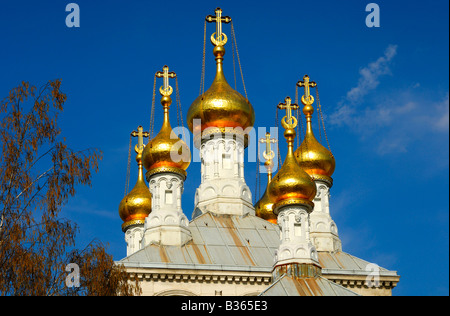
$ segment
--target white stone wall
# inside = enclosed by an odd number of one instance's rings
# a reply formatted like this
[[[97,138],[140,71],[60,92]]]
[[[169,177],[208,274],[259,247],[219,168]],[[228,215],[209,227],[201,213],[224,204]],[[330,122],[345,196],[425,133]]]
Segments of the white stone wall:
[[[126,269],[132,278],[136,275],[140,281],[143,296],[256,296],[268,287],[272,281],[272,275],[268,272],[254,272],[232,271],[210,270],[159,269]]]
[[[289,263],[297,263],[314,264],[319,265],[318,256],[317,251],[310,238],[310,226],[308,210],[304,207],[300,205],[291,205],[282,207],[278,215],[278,224],[280,227],[280,244],[275,257],[275,265],[281,265]]]
[[[311,222],[310,233],[311,239],[317,250],[318,251],[332,251],[330,252],[342,251],[342,244],[338,234],[337,226],[333,220],[330,213],[330,188],[328,184],[322,181],[315,180],[317,192],[313,201],[315,205],[313,211],[310,215],[310,224]]]
[[[149,180],[150,191],[152,194],[152,211],[146,219],[144,227],[144,235],[141,244],[142,248],[152,243],[166,245],[182,245],[192,239],[191,233],[188,228],[189,222],[187,218],[184,214],[181,205],[181,198],[184,187],[184,177],[176,173],[167,173],[158,173],[151,176]]]
[[[141,241],[143,237],[144,229],[143,225],[137,225],[128,228],[125,233],[125,239],[127,246],[127,256],[128,256],[139,250],[141,247]]]
[[[217,214],[244,215],[249,213],[254,215],[254,208],[252,202],[252,195],[250,190],[245,181],[244,174],[244,148],[243,139],[219,138],[215,138],[203,142],[200,148],[201,164],[201,183],[196,192],[195,199],[195,209],[193,218],[203,213],[210,212]]]

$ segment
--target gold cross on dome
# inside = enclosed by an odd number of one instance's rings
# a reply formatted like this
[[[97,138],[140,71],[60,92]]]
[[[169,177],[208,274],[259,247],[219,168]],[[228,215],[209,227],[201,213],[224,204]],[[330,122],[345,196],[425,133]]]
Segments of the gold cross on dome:
[[[169,66],[165,65],[162,72],[160,71],[156,72],[156,77],[165,79],[164,80],[164,85],[159,90],[161,95],[165,96],[169,96],[173,93],[173,89],[169,84],[169,78],[175,78],[176,76],[175,72],[169,72]]]
[[[222,22],[227,24],[231,22],[232,21],[231,17],[227,16],[222,17],[222,9],[217,7],[215,11],[216,15],[216,16],[209,15],[206,17],[206,21],[210,23],[215,22],[216,22],[216,32],[211,35],[211,42],[216,46],[224,46],[227,42],[227,37],[225,33],[222,33]]]
[[[290,97],[286,97],[285,99],[285,103],[281,103],[278,105],[278,109],[285,109],[286,111],[286,116],[284,116],[282,120],[282,124],[285,129],[291,128],[295,128],[297,125],[297,119],[293,116],[292,115],[292,110],[296,110],[300,107],[296,104],[291,102],[291,98]]]
[[[149,133],[144,131],[142,126],[139,126],[137,131],[133,131],[131,134],[131,136],[136,137],[138,137],[138,145],[135,146],[135,150],[138,154],[143,152],[144,147],[143,140],[144,137],[149,137]]]
[[[308,75],[306,75],[303,77],[303,81],[300,81],[296,84],[300,87],[304,87],[305,91],[305,94],[302,96],[301,100],[304,105],[309,105],[313,104],[314,101],[314,97],[310,95],[310,87],[315,87],[317,86],[316,82],[312,81],[310,81],[310,79]]]
[[[266,145],[266,149],[263,153],[263,157],[267,160],[271,160],[275,157],[275,153],[274,152],[271,148],[271,144],[277,142],[277,140],[270,137],[271,135],[268,131],[265,138],[262,138],[260,139],[260,143],[265,143]]]

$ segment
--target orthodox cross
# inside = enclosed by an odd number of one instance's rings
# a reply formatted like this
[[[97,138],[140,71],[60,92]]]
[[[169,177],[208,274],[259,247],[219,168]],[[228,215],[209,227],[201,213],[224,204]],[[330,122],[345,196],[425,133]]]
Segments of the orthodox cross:
[[[265,143],[266,145],[266,149],[263,153],[263,157],[267,160],[271,160],[275,157],[275,153],[274,152],[271,148],[271,144],[277,142],[277,140],[270,137],[271,136],[270,133],[267,132],[265,138],[261,138],[260,141],[260,143]]]
[[[306,75],[303,77],[303,81],[300,81],[296,84],[300,87],[304,87],[305,93],[302,97],[301,100],[304,105],[311,105],[314,101],[314,97],[310,95],[310,87],[315,87],[317,86],[316,82],[312,81],[310,81],[310,79],[308,75]]]
[[[136,137],[138,137],[138,145],[135,146],[135,150],[138,154],[143,152],[144,147],[143,140],[144,137],[149,137],[149,133],[144,131],[142,126],[139,126],[137,131],[133,131],[131,134],[131,136]]]
[[[227,42],[227,37],[225,33],[222,33],[222,22],[226,23],[227,24],[231,22],[232,21],[231,17],[227,16],[222,17],[222,9],[217,7],[215,11],[216,15],[216,16],[209,15],[206,17],[206,21],[210,23],[215,22],[216,22],[216,33],[213,33],[211,37],[211,42],[216,46],[222,46],[226,44]]]
[[[292,110],[296,110],[300,107],[296,104],[291,102],[291,98],[290,97],[286,97],[285,99],[285,103],[281,103],[278,105],[278,109],[285,109],[286,111],[286,115],[282,120],[282,124],[285,129],[291,128],[295,128],[297,125],[297,119],[293,116],[292,115]]]
[[[156,77],[165,79],[164,80],[164,85],[160,88],[159,92],[160,90],[161,95],[165,96],[169,96],[172,94],[173,90],[173,89],[169,84],[169,78],[175,78],[176,76],[175,72],[169,72],[169,67],[166,65],[165,65],[162,72],[160,71],[159,70],[156,74]]]

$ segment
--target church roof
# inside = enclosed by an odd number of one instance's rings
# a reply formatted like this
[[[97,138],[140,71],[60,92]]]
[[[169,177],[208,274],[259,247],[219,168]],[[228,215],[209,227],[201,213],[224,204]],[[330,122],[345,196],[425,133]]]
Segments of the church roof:
[[[273,266],[274,254],[279,245],[279,230],[277,226],[253,215],[242,216],[222,215],[216,215],[208,212],[192,220],[189,225],[193,240],[182,246],[168,246],[152,244],[123,259],[119,262],[127,267],[146,267],[177,268],[194,269],[209,269],[255,271],[265,271],[270,272]]]
[[[188,225],[192,235],[192,240],[182,246],[168,246],[156,244],[151,244],[118,262],[126,267],[143,268],[158,268],[242,271],[250,272],[254,271],[271,273],[273,268],[275,251],[278,249],[280,241],[278,226],[253,215],[240,216],[232,215],[218,215],[208,212],[193,219]],[[318,252],[319,262],[322,267],[322,274],[345,275],[368,275],[372,270],[368,269],[370,263],[344,252]],[[397,276],[396,271],[392,271],[379,267],[380,276]]]
[[[318,252],[319,262],[323,269],[322,270],[323,274],[338,274],[367,275],[371,273],[374,266],[374,264],[344,252],[340,251],[341,252]],[[377,266],[377,269],[381,276],[398,276],[396,271],[388,270],[382,267]]]
[[[313,278],[295,278],[284,274],[264,291],[259,296],[359,296],[356,293],[320,276]]]

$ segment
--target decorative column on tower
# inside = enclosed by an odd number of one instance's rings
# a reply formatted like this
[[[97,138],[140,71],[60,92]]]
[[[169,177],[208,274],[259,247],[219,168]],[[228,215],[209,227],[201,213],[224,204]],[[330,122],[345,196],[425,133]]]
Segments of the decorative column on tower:
[[[177,136],[172,129],[169,119],[169,108],[172,102],[170,95],[172,94],[173,90],[169,83],[169,78],[174,78],[176,74],[168,71],[168,67],[164,65],[163,72],[157,72],[155,76],[164,78],[164,86],[160,88],[161,101],[164,111],[164,117],[162,127],[160,131],[146,146],[143,153],[143,162],[147,171],[146,176],[153,199],[153,210],[149,217],[146,218],[144,229],[144,236],[142,242],[142,248],[152,243],[163,245],[182,245],[192,239],[191,234],[188,228],[189,221],[182,211],[181,198],[183,192],[184,184],[187,175],[186,170],[191,162],[191,153],[186,143]]]
[[[277,216],[273,212],[273,204],[269,198],[268,191],[269,185],[272,179],[273,161],[275,154],[270,145],[278,140],[270,138],[270,133],[266,133],[266,137],[261,139],[260,138],[260,143],[266,143],[266,148],[264,152],[263,151],[263,156],[266,160],[264,164],[267,170],[267,176],[268,180],[266,189],[263,196],[261,198],[255,205],[255,215],[268,221],[274,224],[277,224]]]
[[[316,249],[312,243],[310,238],[309,225],[310,227],[309,216],[314,206],[313,199],[316,194],[316,187],[310,176],[299,166],[294,156],[293,145],[296,135],[295,128],[297,124],[297,120],[292,114],[292,110],[298,109],[298,105],[291,103],[291,99],[287,97],[284,104],[279,104],[278,108],[282,109],[286,109],[287,114],[282,120],[282,124],[285,129],[284,135],[288,144],[288,150],[286,158],[278,172],[273,178],[269,185],[268,192],[269,197],[274,204],[273,209],[274,213],[278,215],[278,223],[281,235],[280,241],[280,245],[276,253],[274,269],[273,268],[274,280],[283,274],[287,273],[294,277],[313,277],[321,273],[321,268],[318,259],[318,255]]]
[[[135,146],[135,150],[137,154],[136,159],[138,166],[138,177],[135,187],[121,200],[119,207],[119,215],[124,222],[122,225],[122,229],[125,234],[125,240],[127,244],[127,257],[140,249],[140,243],[143,236],[145,219],[152,212],[152,196],[148,189],[144,179],[142,159],[142,153],[144,148],[143,141],[143,137],[148,137],[148,133],[143,131],[142,126],[138,126],[138,131],[132,131],[131,136],[138,137],[138,145]]]
[[[321,145],[314,135],[312,127],[312,119],[314,98],[310,93],[310,87],[317,87],[316,83],[310,80],[308,75],[304,75],[303,81],[298,81],[297,86],[305,88],[305,93],[300,100],[304,104],[303,112],[306,116],[307,126],[304,140],[300,146],[295,152],[295,156],[301,168],[307,172],[315,182],[317,189],[317,193],[314,199],[315,206],[313,211],[310,216],[311,224],[311,237],[318,251],[332,251],[330,252],[342,251],[342,244],[338,234],[338,229],[330,214],[329,202],[330,196],[330,189],[333,183],[332,175],[335,169],[335,159],[331,151]]]
[[[210,37],[214,47],[213,53],[216,61],[216,76],[210,88],[199,96],[192,104],[187,115],[188,126],[194,135],[194,145],[200,149],[201,167],[201,183],[195,194],[195,207],[193,218],[207,212],[211,212],[217,214],[244,215],[249,213],[254,214],[251,192],[245,181],[244,174],[244,150],[248,144],[248,132],[252,129],[255,119],[254,110],[249,101],[238,92],[231,88],[225,78],[223,70],[223,62],[227,37],[222,31],[222,23],[230,23],[232,18],[222,15],[222,9],[216,8],[216,16],[206,16],[206,22],[216,22],[216,32]]]

